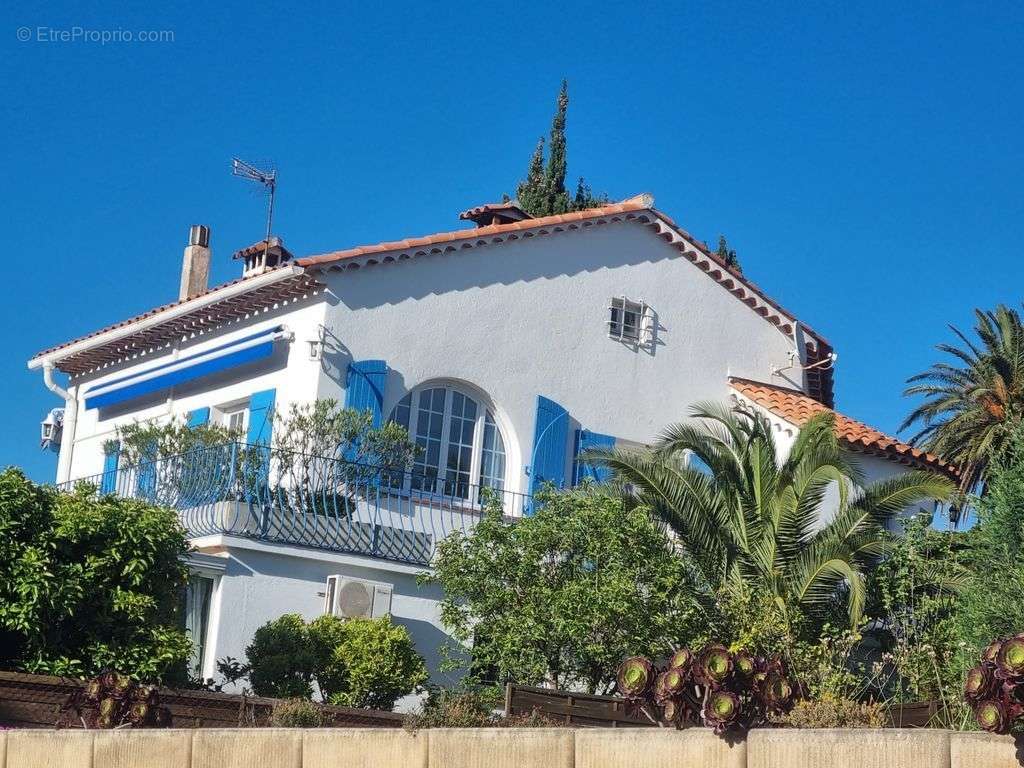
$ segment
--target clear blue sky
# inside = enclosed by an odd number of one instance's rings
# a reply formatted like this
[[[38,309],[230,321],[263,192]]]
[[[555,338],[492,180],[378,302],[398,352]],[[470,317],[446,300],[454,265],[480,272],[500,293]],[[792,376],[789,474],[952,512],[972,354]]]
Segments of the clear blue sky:
[[[38,450],[38,421],[57,401],[24,363],[35,351],[176,298],[182,249],[190,223],[211,224],[217,282],[237,276],[229,254],[262,236],[263,202],[229,174],[229,158],[271,159],[281,171],[276,229],[297,255],[458,227],[457,211],[514,191],[538,136],[547,132],[559,80],[570,79],[569,170],[617,199],[650,190],[661,208],[702,240],[726,232],[750,278],[832,341],[838,351],[837,402],[840,410],[892,432],[910,405],[901,395],[904,379],[934,361],[933,345],[948,338],[946,323],[970,326],[972,307],[1021,302],[1022,151],[1024,15],[1017,3],[882,5],[851,10],[848,3],[657,5],[570,3],[328,5],[315,9],[260,10],[251,4],[170,3],[149,9],[82,10],[51,1],[34,9],[8,2],[0,12],[0,123],[4,280],[0,317],[6,338],[0,378],[7,421],[0,433],[0,464],[17,463],[38,479],[52,479],[55,458]],[[59,31],[77,26],[89,30],[170,30],[174,42],[59,41]]]

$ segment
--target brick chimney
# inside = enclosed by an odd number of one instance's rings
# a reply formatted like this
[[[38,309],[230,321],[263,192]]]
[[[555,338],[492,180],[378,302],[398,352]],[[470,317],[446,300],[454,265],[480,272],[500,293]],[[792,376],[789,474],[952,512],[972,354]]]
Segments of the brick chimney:
[[[190,299],[207,292],[211,258],[211,252],[209,246],[210,230],[208,226],[200,225],[194,225],[190,228],[189,237],[189,243],[184,250],[179,296],[179,300]]]

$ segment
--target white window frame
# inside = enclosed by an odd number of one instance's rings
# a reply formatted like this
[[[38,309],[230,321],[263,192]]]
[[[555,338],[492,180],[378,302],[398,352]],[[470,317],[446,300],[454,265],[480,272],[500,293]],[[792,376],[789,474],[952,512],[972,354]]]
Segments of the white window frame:
[[[438,475],[432,491],[411,488],[411,476],[416,470],[406,474],[401,490],[411,493],[434,494],[463,498],[454,493],[445,493],[448,469],[448,455],[452,418],[453,393],[457,392],[475,403],[477,411],[474,423],[473,438],[469,475],[469,494],[464,500],[467,504],[478,505],[480,501],[477,497],[481,486],[481,472],[483,452],[483,441],[486,415],[489,410],[496,428],[501,438],[505,460],[505,470],[501,489],[494,489],[499,493],[507,492],[509,485],[509,441],[492,406],[477,395],[459,386],[442,382],[436,382],[423,385],[410,390],[391,407],[390,419],[398,405],[406,396],[410,396],[408,429],[410,439],[415,443],[420,399],[423,392],[444,388],[445,393],[437,471]]]
[[[244,439],[249,423],[249,400],[243,400],[217,406],[214,408],[217,423],[226,428],[230,427],[230,422],[232,417],[241,413],[241,433]]]
[[[607,310],[608,337],[621,343],[633,345],[638,348],[653,345],[655,341],[656,321],[652,308],[645,301],[629,299],[626,295],[611,298]],[[627,313],[636,315],[635,333],[626,333],[626,324],[625,319]],[[613,319],[612,312],[619,312],[618,320]]]

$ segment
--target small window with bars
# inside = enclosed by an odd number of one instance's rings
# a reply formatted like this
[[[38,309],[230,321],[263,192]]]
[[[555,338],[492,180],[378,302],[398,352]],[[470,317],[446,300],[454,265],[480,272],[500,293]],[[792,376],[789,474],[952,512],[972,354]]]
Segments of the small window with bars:
[[[641,343],[644,330],[644,320],[647,313],[647,306],[642,302],[632,301],[623,296],[611,300],[609,309],[608,332],[610,337],[620,341]]]

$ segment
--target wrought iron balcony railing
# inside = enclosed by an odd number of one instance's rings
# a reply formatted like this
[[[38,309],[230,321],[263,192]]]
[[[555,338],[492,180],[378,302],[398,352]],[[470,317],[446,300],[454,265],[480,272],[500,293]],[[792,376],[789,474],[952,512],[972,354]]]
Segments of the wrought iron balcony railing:
[[[196,449],[181,455],[157,458],[63,484],[64,489],[86,482],[100,493],[145,500],[176,509],[190,537],[224,534],[370,556],[414,564],[429,565],[438,542],[456,530],[467,534],[480,518],[482,504],[489,499],[500,504],[505,516],[519,516],[530,506],[527,495],[469,484],[452,475],[411,472],[352,462],[337,458],[278,451],[265,446],[232,443]]]

